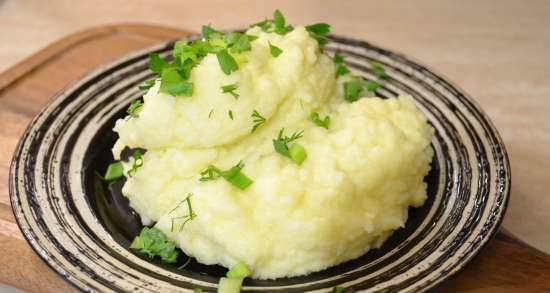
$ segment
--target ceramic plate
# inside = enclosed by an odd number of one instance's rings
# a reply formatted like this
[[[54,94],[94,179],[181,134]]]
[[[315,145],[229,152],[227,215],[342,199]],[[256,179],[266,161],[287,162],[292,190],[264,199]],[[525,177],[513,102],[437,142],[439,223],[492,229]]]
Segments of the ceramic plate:
[[[182,269],[157,262],[150,262],[130,252],[128,246],[140,227],[138,219],[120,193],[120,185],[109,189],[96,179],[96,172],[103,173],[112,158],[110,150],[117,136],[111,130],[116,120],[124,116],[129,103],[143,94],[136,86],[152,77],[148,69],[148,54],[154,51],[169,57],[173,43],[166,43],[124,57],[89,74],[54,98],[31,123],[21,139],[14,156],[10,172],[10,195],[15,216],[25,238],[46,263],[70,283],[85,292],[191,292],[195,287],[215,293],[219,277],[225,273],[224,268],[193,263]],[[385,98],[393,98],[403,93],[412,96],[435,130],[432,146],[435,152],[432,169],[426,178],[429,197],[424,207],[410,210],[410,216],[405,227],[399,230],[379,249],[372,250],[357,259],[308,276],[267,281],[245,280],[243,292],[330,292],[335,285],[343,286],[349,292],[423,292],[435,286],[464,267],[497,231],[505,211],[510,189],[510,169],[504,146],[493,125],[475,102],[463,92],[435,73],[404,56],[361,41],[331,36],[332,43],[325,49],[330,52],[339,51],[354,71],[369,80],[374,78],[369,65],[373,61],[381,63],[389,76],[377,94]]]

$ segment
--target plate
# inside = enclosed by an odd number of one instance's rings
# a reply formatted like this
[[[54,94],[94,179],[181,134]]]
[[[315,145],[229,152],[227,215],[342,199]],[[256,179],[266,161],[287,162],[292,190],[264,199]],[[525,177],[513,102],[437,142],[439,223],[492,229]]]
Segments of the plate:
[[[55,271],[73,285],[85,292],[191,292],[196,288],[215,293],[219,277],[226,271],[218,266],[207,266],[194,262],[182,269],[141,258],[127,248],[140,228],[138,219],[120,192],[120,186],[106,187],[97,177],[113,159],[110,150],[117,136],[111,130],[116,120],[124,116],[129,103],[143,94],[136,86],[153,77],[148,68],[148,54],[154,52],[169,57],[173,43],[168,42],[124,57],[92,72],[56,96],[31,122],[18,145],[10,168],[10,195],[13,211],[24,236],[39,256]],[[345,57],[349,67],[367,80],[375,79],[369,65],[374,61],[383,65],[388,76],[377,95],[391,99],[401,94],[410,94],[435,130],[432,146],[435,153],[431,171],[425,178],[428,188],[428,200],[423,207],[409,210],[409,218],[405,227],[395,232],[381,248],[372,250],[359,258],[308,276],[273,280],[245,280],[243,292],[331,292],[334,286],[342,286],[349,292],[423,292],[437,285],[463,268],[496,233],[506,210],[510,187],[510,167],[504,146],[495,128],[476,103],[462,91],[434,72],[404,56],[362,41],[333,36],[326,50],[330,53],[337,51]]]

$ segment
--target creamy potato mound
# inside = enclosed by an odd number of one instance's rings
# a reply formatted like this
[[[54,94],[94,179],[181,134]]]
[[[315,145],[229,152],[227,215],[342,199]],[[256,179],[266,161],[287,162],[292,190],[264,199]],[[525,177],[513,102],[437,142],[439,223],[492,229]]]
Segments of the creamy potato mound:
[[[142,166],[124,185],[123,192],[145,224],[153,223],[185,252],[205,264],[219,264],[229,268],[238,262],[244,262],[250,267],[255,278],[265,279],[308,274],[356,258],[370,249],[380,247],[393,231],[405,225],[409,206],[420,207],[426,199],[426,185],[423,180],[428,171],[433,152],[430,146],[432,130],[409,96],[385,100],[368,96],[350,104],[342,98],[342,83],[346,78],[335,79],[335,66],[332,60],[320,52],[318,44],[302,26],[283,36],[253,28],[247,33],[259,37],[252,43],[252,50],[243,54],[238,60],[240,69],[228,76],[221,71],[215,55],[209,54],[192,72],[191,79],[195,85],[193,97],[174,97],[159,92],[159,82],[144,95],[144,104],[137,117],[118,121],[114,129],[120,136],[112,152],[118,158],[123,147],[147,149]],[[304,136],[298,140],[307,152],[307,158],[301,166],[275,151],[272,141],[283,127],[287,135],[303,129]],[[242,172],[255,181],[246,190],[238,189],[222,178],[210,181],[200,181],[200,173],[210,165],[226,170],[242,160],[245,166]],[[331,117],[329,130],[314,124],[310,118],[312,112]],[[257,111],[268,120],[251,134],[253,110]],[[182,227],[188,208],[182,202],[189,194],[193,210],[197,216]],[[238,99],[220,90],[221,86],[238,82]],[[275,59],[270,53],[269,42],[282,49],[283,53]]]

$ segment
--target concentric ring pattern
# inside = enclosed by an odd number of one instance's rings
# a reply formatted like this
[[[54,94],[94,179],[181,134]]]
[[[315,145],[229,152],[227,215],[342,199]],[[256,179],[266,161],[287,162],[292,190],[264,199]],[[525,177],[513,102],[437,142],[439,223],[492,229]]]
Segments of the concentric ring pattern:
[[[402,93],[411,94],[436,131],[432,144],[436,155],[428,180],[429,201],[421,211],[411,211],[408,225],[379,250],[370,252],[362,258],[307,277],[268,281],[247,281],[244,292],[330,292],[337,284],[353,292],[422,292],[434,286],[462,268],[496,232],[504,214],[510,190],[510,169],[503,143],[488,118],[467,95],[433,72],[403,56],[361,41],[331,36],[332,42],[326,49],[330,52],[339,51],[354,71],[368,79],[374,78],[369,68],[373,60],[385,66],[388,77],[378,95],[389,99]],[[147,56],[151,51],[169,55],[172,43],[167,43],[125,57],[91,73],[53,99],[31,123],[20,141],[11,165],[10,192],[14,213],[24,235],[31,245],[50,267],[75,286],[86,292],[192,292],[193,287],[215,292],[217,281],[215,277],[188,269],[178,270],[151,263],[131,253],[126,244],[106,228],[101,214],[96,212],[89,186],[97,154],[110,148],[102,137],[114,135],[110,131],[116,119],[121,117],[130,102],[141,95],[137,85],[151,77],[147,65]]]

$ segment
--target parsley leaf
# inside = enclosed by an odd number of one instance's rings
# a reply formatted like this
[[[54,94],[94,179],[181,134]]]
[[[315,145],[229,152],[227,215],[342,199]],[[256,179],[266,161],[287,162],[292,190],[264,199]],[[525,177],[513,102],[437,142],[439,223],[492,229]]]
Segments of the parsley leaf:
[[[162,72],[161,79],[160,92],[167,93],[173,96],[193,96],[193,84],[187,81],[178,73],[177,69],[172,67],[167,67]]]
[[[358,100],[359,96],[363,89],[363,82],[361,78],[359,77],[355,77],[350,80],[345,82],[344,85],[344,99],[349,102],[353,102]]]
[[[311,114],[311,118],[312,122],[318,126],[328,129],[330,125],[330,116],[327,115],[325,118],[321,119],[319,114],[316,112],[315,112]]]
[[[273,139],[273,144],[275,151],[284,156],[290,158],[299,165],[304,161],[307,156],[304,148],[300,144],[295,143],[291,146],[289,146],[289,142],[290,143],[302,137],[303,137],[303,131],[295,132],[290,136],[283,136],[284,130],[285,129],[281,129],[276,139]]]
[[[255,40],[257,37],[244,34],[240,33],[234,33],[238,36],[237,37],[235,41],[231,43],[230,48],[231,52],[234,53],[239,53],[252,50],[251,49],[251,43],[250,45],[251,40]]]
[[[269,42],[270,50],[272,56],[276,58],[283,52],[280,48],[273,45]]]
[[[227,49],[224,49],[217,53],[216,54],[219,64],[222,70],[226,75],[230,75],[230,74],[238,69],[238,66],[234,58],[228,53]]]
[[[140,253],[143,254],[152,259],[156,256],[159,256],[164,262],[169,263],[175,263],[179,254],[174,243],[166,239],[166,236],[159,230],[155,228],[144,227],[138,236],[136,236],[130,246],[130,249],[136,250]]]
[[[141,108],[143,105],[141,101],[142,100],[137,99],[135,100],[133,100],[130,105],[126,112],[128,113],[130,117],[136,118],[138,117],[138,113]]]
[[[203,25],[201,31],[202,37],[206,39],[209,39],[213,37],[218,37],[222,35],[221,32],[218,31],[211,26],[209,25]]]
[[[337,53],[335,53],[333,60],[337,67],[335,75],[337,77],[348,74],[350,72],[345,63],[344,62],[344,57]]]
[[[169,64],[162,58],[161,58],[159,54],[155,53],[153,53],[149,55],[149,66],[150,70],[158,75],[160,75],[162,72],[164,68],[168,67]]]
[[[232,95],[235,99],[238,99],[239,95],[239,94],[234,91],[238,88],[238,84],[236,83],[233,84],[231,84],[225,85],[221,87],[222,91],[222,93],[228,93]]]
[[[344,289],[343,288],[339,286],[334,286],[332,292],[335,293],[343,293],[344,291]]]
[[[220,177],[222,177],[231,184],[239,189],[243,190],[250,186],[254,182],[241,171],[245,167],[241,160],[236,165],[232,167],[227,171],[223,171],[216,167],[211,165],[204,171],[200,173],[201,176],[200,181],[207,181],[214,180]]]
[[[306,29],[309,33],[312,38],[316,39],[318,43],[321,47],[328,43],[327,35],[330,31],[331,30],[331,26],[329,24],[325,23],[317,23],[315,24],[306,26]]]
[[[255,130],[266,122],[266,118],[261,115],[260,113],[255,110],[254,110],[251,116],[252,116],[254,125],[251,132],[253,133]]]
[[[148,80],[139,85],[138,88],[141,90],[147,90],[154,86],[155,82],[155,80],[153,79],[149,80]]]
[[[271,20],[266,19],[264,20],[254,24],[250,25],[251,28],[257,26],[261,28],[263,32],[269,32],[273,25],[273,21]]]
[[[376,62],[372,62],[371,64],[371,68],[373,72],[374,75],[379,79],[385,79],[386,77],[386,73],[384,68],[380,63]]]
[[[128,176],[132,177],[143,164],[142,155],[141,151],[138,149],[134,151],[134,152],[132,155],[133,160],[133,164],[131,168],[128,172]]]
[[[275,10],[274,14],[273,15],[273,20],[274,32],[281,35],[284,35],[289,32],[293,29],[291,25],[286,25],[286,21],[284,15],[279,10]]]
[[[380,84],[374,81],[369,81],[367,82],[366,83],[366,87],[367,91],[374,93],[375,92],[380,88]]]

